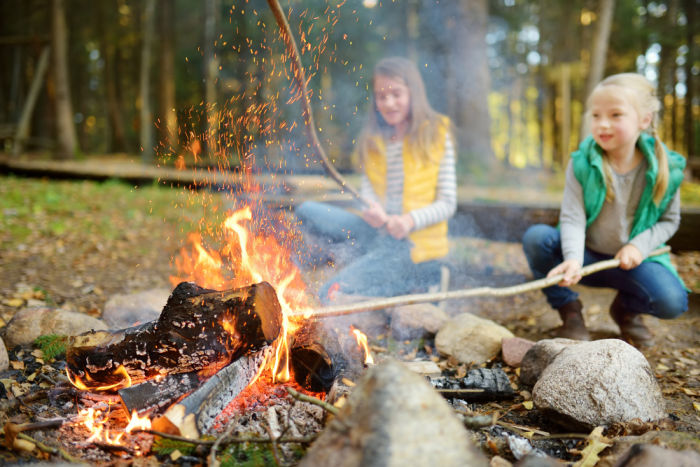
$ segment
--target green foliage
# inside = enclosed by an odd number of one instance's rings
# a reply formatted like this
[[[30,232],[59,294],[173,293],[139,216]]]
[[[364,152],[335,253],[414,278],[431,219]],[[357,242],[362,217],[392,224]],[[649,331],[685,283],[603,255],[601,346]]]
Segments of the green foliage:
[[[151,450],[158,455],[168,455],[177,450],[184,455],[190,455],[194,453],[196,448],[195,444],[187,442],[165,438],[156,438],[156,439]]]
[[[47,335],[43,335],[36,338],[34,343],[42,352],[46,360],[51,360],[65,354],[68,337],[63,335],[51,334]]]
[[[231,445],[220,455],[221,467],[248,467],[271,466],[276,465],[271,445],[264,443],[242,443]]]

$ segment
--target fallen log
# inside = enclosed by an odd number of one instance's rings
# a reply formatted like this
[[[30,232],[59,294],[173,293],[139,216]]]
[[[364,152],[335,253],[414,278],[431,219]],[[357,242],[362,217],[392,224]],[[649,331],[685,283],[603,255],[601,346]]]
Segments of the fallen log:
[[[261,283],[225,291],[215,291],[199,287],[193,283],[181,283],[174,289],[158,320],[143,325],[116,331],[93,331],[71,338],[66,353],[67,371],[73,383],[82,389],[101,390],[114,390],[160,376],[198,371],[203,376],[209,376],[238,358],[267,346],[277,338],[281,330],[282,314],[275,290],[268,282]]]

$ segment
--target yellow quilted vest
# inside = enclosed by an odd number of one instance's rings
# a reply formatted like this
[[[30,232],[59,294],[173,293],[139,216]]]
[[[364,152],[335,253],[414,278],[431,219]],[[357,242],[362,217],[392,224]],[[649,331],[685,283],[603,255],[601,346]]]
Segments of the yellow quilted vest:
[[[403,145],[404,190],[402,212],[406,213],[433,203],[436,197],[438,174],[441,161],[444,156],[444,143],[449,124],[449,119],[443,117],[435,139],[431,147],[431,155],[438,158],[433,161],[425,161],[418,157],[413,155],[414,148],[408,137],[404,138]],[[443,257],[448,254],[448,231],[447,220],[410,233],[409,238],[412,242],[411,257],[414,263],[418,263]],[[386,189],[386,168],[385,143],[381,137],[377,137],[374,141],[374,150],[369,150],[365,164],[365,172],[377,195],[384,200]]]

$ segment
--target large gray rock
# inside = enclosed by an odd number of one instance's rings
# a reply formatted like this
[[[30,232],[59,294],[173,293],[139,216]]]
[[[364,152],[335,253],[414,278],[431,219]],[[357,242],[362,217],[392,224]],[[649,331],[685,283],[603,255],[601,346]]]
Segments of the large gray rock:
[[[82,313],[42,307],[43,308],[24,308],[16,313],[5,329],[4,340],[9,349],[19,345],[31,344],[38,337],[42,335],[54,334],[70,336],[81,334],[93,330],[107,330],[106,324],[102,321]]]
[[[537,408],[551,413],[554,419],[573,428],[591,428],[616,422],[625,422],[638,418],[644,421],[655,421],[666,417],[664,400],[651,368],[644,355],[632,346],[618,339],[606,339],[590,342],[582,342],[565,348],[559,352],[543,371],[533,389],[533,400]]]
[[[530,386],[534,385],[542,372],[553,360],[557,354],[567,347],[581,343],[581,341],[562,338],[555,338],[553,339],[546,339],[536,342],[534,346],[527,350],[520,363],[520,379],[522,383]]]
[[[434,391],[424,379],[395,361],[387,361],[378,366],[371,368],[354,389],[336,419],[328,423],[326,428],[312,445],[299,465],[303,467],[318,466],[350,467],[423,466],[485,466],[489,463],[470,441],[471,435],[464,427],[446,401]]]
[[[490,320],[478,317],[469,313],[463,313],[449,320],[438,332],[435,338],[435,344],[438,351],[442,354],[455,357],[459,362],[480,364],[492,359],[498,355],[501,349],[501,343],[503,338],[515,337],[508,329]]]
[[[120,294],[112,296],[106,303],[102,314],[102,318],[111,329],[122,329],[156,320],[160,315],[165,305],[170,294],[170,289],[158,288],[130,294]]]

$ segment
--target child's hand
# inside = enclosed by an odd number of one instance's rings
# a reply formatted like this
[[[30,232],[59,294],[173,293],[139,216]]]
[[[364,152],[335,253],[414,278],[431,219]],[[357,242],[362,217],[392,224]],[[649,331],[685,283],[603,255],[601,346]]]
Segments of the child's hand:
[[[638,248],[631,244],[627,244],[620,249],[615,256],[615,259],[620,259],[620,268],[624,270],[629,270],[634,268],[638,266],[644,259],[641,253]]]
[[[389,216],[386,226],[387,230],[391,236],[397,239],[401,239],[406,237],[410,233],[414,226],[414,222],[412,217],[408,214],[401,215],[397,215]]]
[[[367,208],[362,212],[362,216],[365,221],[371,226],[375,228],[380,228],[384,226],[388,221],[388,217],[384,210],[380,204],[375,202],[371,202]]]
[[[546,277],[551,277],[562,273],[564,276],[558,285],[564,287],[572,286],[580,281],[582,276],[581,273],[581,266],[578,261],[571,259],[561,263],[549,271]]]

